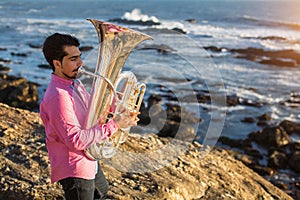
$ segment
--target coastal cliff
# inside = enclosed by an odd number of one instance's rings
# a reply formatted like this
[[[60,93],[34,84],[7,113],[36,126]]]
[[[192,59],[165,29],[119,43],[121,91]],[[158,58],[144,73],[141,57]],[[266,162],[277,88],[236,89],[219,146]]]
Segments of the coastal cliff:
[[[245,199],[249,200],[264,199],[273,199],[288,200],[292,198],[240,162],[232,157],[227,151],[219,148],[209,149],[196,142],[190,144],[170,138],[162,138],[150,133],[143,135],[132,134],[120,148],[120,152],[113,158],[104,160],[101,163],[110,185],[110,189],[108,194],[110,199],[211,199]],[[1,149],[0,156],[0,199],[63,199],[63,193],[59,184],[50,184],[50,168],[45,145],[45,137],[44,128],[38,113],[12,107],[0,102],[0,145]],[[169,147],[167,151],[163,151],[165,146]],[[152,166],[154,170],[138,170],[141,169],[151,169]]]

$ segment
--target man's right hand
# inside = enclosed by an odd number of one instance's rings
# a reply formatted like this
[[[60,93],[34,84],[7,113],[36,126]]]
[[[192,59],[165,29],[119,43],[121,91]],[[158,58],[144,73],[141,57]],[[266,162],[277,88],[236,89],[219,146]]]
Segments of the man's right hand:
[[[123,129],[128,128],[132,126],[136,126],[139,120],[140,119],[136,116],[141,113],[134,111],[130,112],[129,110],[124,108],[122,111],[122,112],[115,114],[114,119],[119,129]]]

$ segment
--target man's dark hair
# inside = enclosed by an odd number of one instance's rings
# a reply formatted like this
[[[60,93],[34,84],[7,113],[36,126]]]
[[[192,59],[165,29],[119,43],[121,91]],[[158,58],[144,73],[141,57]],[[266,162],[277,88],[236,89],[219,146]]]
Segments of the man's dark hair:
[[[73,36],[66,34],[54,33],[54,34],[47,37],[43,45],[43,51],[45,58],[52,68],[53,72],[54,70],[53,60],[57,60],[62,61],[64,56],[68,55],[67,54],[64,50],[64,47],[67,46],[74,46],[79,47],[80,43],[79,43],[78,39]]]

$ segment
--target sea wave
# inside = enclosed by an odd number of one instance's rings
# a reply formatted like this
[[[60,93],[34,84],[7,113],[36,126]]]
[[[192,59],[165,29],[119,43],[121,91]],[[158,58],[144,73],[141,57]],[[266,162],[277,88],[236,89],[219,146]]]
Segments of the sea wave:
[[[130,12],[125,12],[121,18],[110,19],[109,21],[125,24],[133,26],[145,26],[149,28],[150,27],[156,29],[163,29],[179,31],[180,32],[185,33],[189,32],[185,29],[184,25],[185,26],[183,22],[174,20],[166,20],[160,19],[155,16],[150,16],[146,14],[142,13],[142,12],[139,8],[135,8]],[[140,28],[142,27],[137,27]]]
[[[140,9],[136,8],[134,9],[130,12],[125,12],[123,16],[122,15],[122,19],[125,19],[129,21],[144,21],[142,22],[151,21],[157,23],[159,23],[159,21],[157,17],[153,16],[149,16],[145,14],[142,13]]]

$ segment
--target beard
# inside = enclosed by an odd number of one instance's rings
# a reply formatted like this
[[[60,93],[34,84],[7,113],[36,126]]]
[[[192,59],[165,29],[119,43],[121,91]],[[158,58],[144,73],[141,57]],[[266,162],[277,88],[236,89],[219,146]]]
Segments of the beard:
[[[76,79],[77,77],[77,72],[75,75],[71,76],[70,76],[63,72],[63,75],[70,79]]]
[[[76,79],[78,74],[78,71],[80,67],[77,68],[72,71],[74,74],[73,76],[70,76],[63,72],[62,73],[63,75],[70,79]]]

